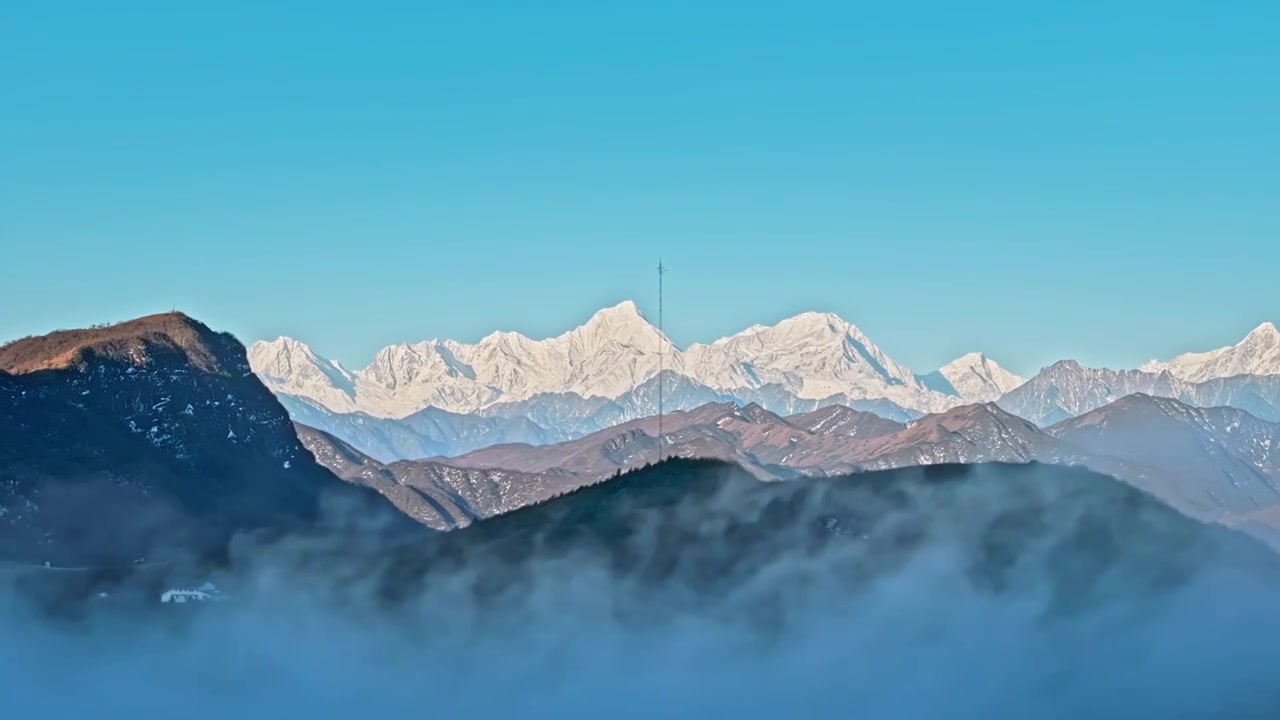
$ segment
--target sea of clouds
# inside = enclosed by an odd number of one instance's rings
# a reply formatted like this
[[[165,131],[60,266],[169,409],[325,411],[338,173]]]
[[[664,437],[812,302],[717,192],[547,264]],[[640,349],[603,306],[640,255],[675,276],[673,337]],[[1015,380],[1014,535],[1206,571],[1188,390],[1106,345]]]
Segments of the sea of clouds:
[[[401,717],[448,718],[965,718],[1272,718],[1280,716],[1280,593],[1274,566],[1251,555],[1239,562],[1219,551],[1169,559],[1180,566],[1176,583],[1125,582],[1123,566],[1089,602],[1060,611],[1061,577],[1050,579],[1051,564],[1070,561],[1050,552],[1036,556],[997,589],[974,580],[971,533],[936,535],[855,591],[837,579],[853,554],[875,550],[852,542],[820,551],[781,547],[745,581],[734,583],[703,605],[671,600],[678,611],[662,612],[664,587],[640,589],[598,552],[530,554],[519,590],[481,604],[474,599],[475,572],[455,570],[426,580],[408,599],[389,607],[377,597],[377,560],[342,560],[351,567],[317,568],[300,543],[239,549],[233,567],[218,581],[234,593],[227,603],[182,614],[104,610],[74,619],[51,618],[8,590],[0,598],[0,706],[10,719],[103,717],[208,719]],[[951,518],[999,513],[1001,497],[960,499],[928,492],[917,511]]]

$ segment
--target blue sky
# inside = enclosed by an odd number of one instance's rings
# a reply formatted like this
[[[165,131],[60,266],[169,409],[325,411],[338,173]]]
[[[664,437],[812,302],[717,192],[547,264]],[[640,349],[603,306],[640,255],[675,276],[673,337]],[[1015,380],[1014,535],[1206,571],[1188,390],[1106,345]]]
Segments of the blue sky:
[[[381,345],[436,336],[472,341],[498,328],[546,337],[575,325],[600,306],[631,298],[656,317],[655,264],[660,254],[670,266],[666,326],[678,344],[709,339],[808,309],[835,311],[858,325],[896,359],[922,372],[973,349],[1026,373],[1065,355],[1112,366],[1230,343],[1264,320],[1280,321],[1280,8],[1274,3],[879,3],[821,2],[359,3],[75,3],[9,2],[0,17],[0,339],[178,307],[247,341],[288,333],[351,365],[362,366]]]

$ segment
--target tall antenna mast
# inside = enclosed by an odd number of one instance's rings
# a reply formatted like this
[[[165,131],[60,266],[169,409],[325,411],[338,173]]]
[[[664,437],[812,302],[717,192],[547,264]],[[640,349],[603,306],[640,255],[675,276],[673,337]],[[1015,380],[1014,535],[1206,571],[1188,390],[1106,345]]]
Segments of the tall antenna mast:
[[[660,365],[658,377],[658,462],[663,460],[664,441],[663,426],[664,415],[663,396],[665,361],[666,343],[663,328],[663,276],[667,270],[660,260],[657,270],[658,274],[658,327],[660,335]]]

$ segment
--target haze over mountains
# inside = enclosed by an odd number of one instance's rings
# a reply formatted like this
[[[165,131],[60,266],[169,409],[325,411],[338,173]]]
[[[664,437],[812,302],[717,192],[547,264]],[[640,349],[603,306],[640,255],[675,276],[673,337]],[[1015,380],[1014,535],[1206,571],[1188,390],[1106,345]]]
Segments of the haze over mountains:
[[[6,703],[43,718],[80,718],[106,707],[111,714],[155,718],[190,702],[192,718],[345,717],[414,713],[428,701],[434,713],[459,717],[683,717],[707,707],[747,720],[796,716],[904,718],[1263,718],[1273,709],[1278,650],[1266,630],[1280,620],[1280,557],[1235,532],[1194,521],[1127,485],[1085,470],[1022,465],[932,466],[782,483],[761,483],[735,467],[713,462],[672,461],[449,533],[430,533],[405,546],[362,548],[345,543],[256,545],[216,576],[219,586],[248,588],[215,608],[91,609],[73,623],[53,624],[0,596],[6,643],[0,645]]]
[[[382,461],[460,454],[503,443],[547,444],[575,439],[618,424],[656,414],[660,381],[667,410],[689,410],[711,403],[754,404],[782,416],[838,405],[871,412],[900,423],[967,404],[991,402],[1042,427],[1094,410],[1133,393],[1174,398],[1191,405],[1239,407],[1263,419],[1280,421],[1280,332],[1270,323],[1262,324],[1238,344],[1205,353],[1194,353],[1134,370],[1091,369],[1069,359],[1046,368],[1027,381],[980,353],[968,353],[932,373],[918,374],[896,362],[852,324],[829,313],[804,313],[771,327],[757,326],[708,344],[677,349],[629,301],[597,312],[586,324],[552,339],[534,340],[515,333],[497,332],[472,345],[436,340],[384,348],[368,367],[352,372],[288,337],[250,347],[250,365],[300,422],[320,428]]]

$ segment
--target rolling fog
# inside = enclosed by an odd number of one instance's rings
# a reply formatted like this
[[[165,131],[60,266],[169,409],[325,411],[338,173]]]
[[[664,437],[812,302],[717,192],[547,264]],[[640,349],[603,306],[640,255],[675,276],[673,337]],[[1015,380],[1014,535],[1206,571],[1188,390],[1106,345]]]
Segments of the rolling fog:
[[[1018,564],[1017,579],[994,589],[975,581],[971,568],[974,539],[955,518],[980,523],[1004,501],[1000,496],[956,498],[926,492],[917,511],[936,514],[943,530],[856,592],[834,580],[855,554],[874,550],[854,542],[818,552],[781,547],[747,579],[702,605],[673,601],[684,587],[640,589],[593,552],[533,555],[529,584],[482,607],[472,599],[473,568],[430,579],[412,599],[392,609],[375,602],[372,563],[299,572],[298,546],[240,549],[236,572],[218,582],[234,591],[234,601],[174,617],[102,611],[80,622],[45,620],[10,592],[0,599],[0,697],[7,717],[31,717],[334,718],[407,713],[415,717],[706,717],[1013,718],[1232,718],[1275,717],[1280,705],[1280,590],[1271,564],[1219,553],[1169,558],[1171,563],[1195,563],[1167,587],[1126,580],[1126,565],[1108,577],[1089,603],[1059,612],[1047,570],[1066,561],[1050,552]],[[641,599],[658,610],[643,616],[621,611]],[[763,632],[757,620],[761,606],[780,614]],[[660,612],[665,593],[679,611]]]

